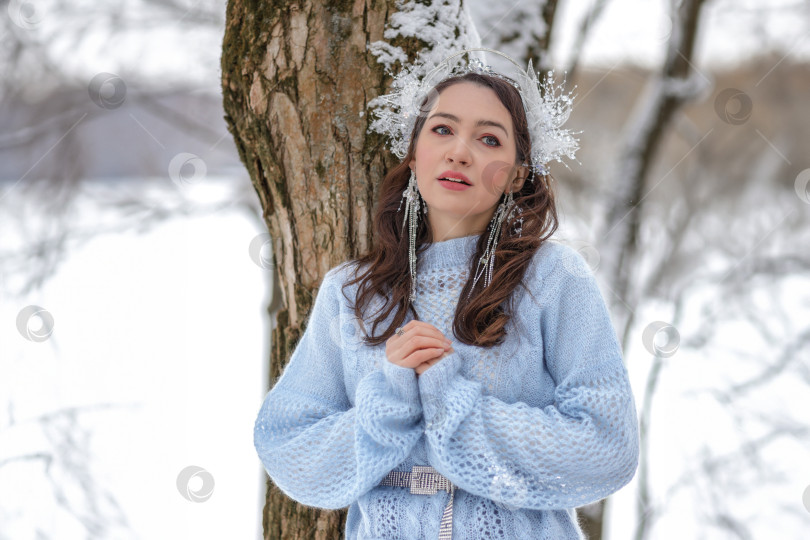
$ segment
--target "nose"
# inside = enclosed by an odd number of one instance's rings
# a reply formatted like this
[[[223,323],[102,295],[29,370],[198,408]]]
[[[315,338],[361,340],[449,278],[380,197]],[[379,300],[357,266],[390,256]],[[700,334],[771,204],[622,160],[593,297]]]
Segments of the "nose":
[[[456,163],[464,165],[468,165],[471,159],[470,150],[467,145],[462,139],[461,137],[458,137],[452,146],[447,151],[446,156],[447,162]]]

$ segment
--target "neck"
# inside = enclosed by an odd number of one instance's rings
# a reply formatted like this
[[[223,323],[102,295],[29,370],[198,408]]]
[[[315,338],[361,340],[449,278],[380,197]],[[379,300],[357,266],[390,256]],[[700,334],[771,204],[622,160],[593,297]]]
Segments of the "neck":
[[[453,239],[467,237],[473,235],[479,236],[485,233],[490,222],[492,216],[476,221],[454,220],[450,221],[442,219],[437,215],[435,220],[430,222],[433,240],[435,242],[441,242]],[[433,222],[438,220],[438,223]]]

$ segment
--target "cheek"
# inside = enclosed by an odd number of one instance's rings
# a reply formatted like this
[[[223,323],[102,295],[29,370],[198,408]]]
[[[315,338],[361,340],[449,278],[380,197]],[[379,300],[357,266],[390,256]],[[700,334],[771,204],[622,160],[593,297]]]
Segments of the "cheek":
[[[483,166],[481,175],[484,185],[489,186],[493,189],[494,194],[496,189],[499,194],[503,190],[508,182],[510,175],[512,171],[513,165],[507,161],[495,159],[490,161]]]
[[[435,157],[436,151],[434,148],[434,146],[426,142],[423,136],[417,144],[415,151],[415,156],[418,162],[420,161],[425,162]]]
[[[423,146],[425,147],[417,147],[414,153],[414,156],[416,160],[416,171],[419,176],[428,176],[433,174],[436,172],[437,164],[440,159],[439,153],[428,145]]]

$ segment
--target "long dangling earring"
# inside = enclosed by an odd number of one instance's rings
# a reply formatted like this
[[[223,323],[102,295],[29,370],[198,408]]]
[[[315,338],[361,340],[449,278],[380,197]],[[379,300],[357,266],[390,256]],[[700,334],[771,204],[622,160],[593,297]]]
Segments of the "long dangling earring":
[[[514,203],[513,194],[511,190],[504,198],[495,213],[490,223],[490,235],[487,242],[487,247],[484,254],[479,260],[478,268],[471,288],[467,295],[469,299],[483,271],[487,271],[484,287],[486,288],[491,283],[494,266],[495,253],[500,235],[501,228],[503,221],[512,220],[516,211],[522,214],[522,210]],[[522,237],[522,218],[520,218],[521,227],[518,231]]]
[[[403,192],[402,198],[406,204],[405,213],[402,230],[404,234],[405,223],[409,223],[409,268],[411,280],[411,286],[410,301],[413,302],[416,294],[416,265],[417,257],[415,251],[416,234],[419,224],[419,214],[421,203],[421,196],[418,190],[415,173],[412,169],[408,187]],[[425,203],[424,208],[424,213],[427,214],[427,206]],[[398,211],[399,212],[402,206],[402,200]]]

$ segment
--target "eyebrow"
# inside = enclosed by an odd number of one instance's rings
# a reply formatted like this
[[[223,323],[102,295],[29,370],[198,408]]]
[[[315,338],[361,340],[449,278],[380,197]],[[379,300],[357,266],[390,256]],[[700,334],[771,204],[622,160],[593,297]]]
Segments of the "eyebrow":
[[[475,124],[475,127],[484,126],[488,126],[497,127],[503,130],[508,139],[508,132],[505,127],[501,124],[497,122],[490,120],[479,119]],[[456,122],[460,122],[459,118],[455,115],[448,113],[438,112],[434,114],[428,119],[436,117],[444,117]]]

